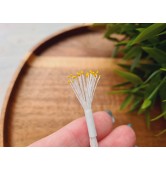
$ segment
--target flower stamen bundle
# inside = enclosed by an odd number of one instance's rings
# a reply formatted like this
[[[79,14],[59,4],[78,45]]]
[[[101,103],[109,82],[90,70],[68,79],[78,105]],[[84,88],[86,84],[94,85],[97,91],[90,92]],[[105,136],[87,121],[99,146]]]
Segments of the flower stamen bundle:
[[[90,146],[98,146],[97,139],[96,140],[97,134],[92,113],[92,109],[91,107],[94,95],[95,90],[97,86],[100,76],[96,70],[96,72],[91,70],[89,72],[85,72],[85,74],[83,71],[77,72],[77,74],[76,75],[72,75],[72,74],[67,77],[69,78],[68,82],[71,86],[76,96],[80,103],[83,108],[85,114],[90,140]]]

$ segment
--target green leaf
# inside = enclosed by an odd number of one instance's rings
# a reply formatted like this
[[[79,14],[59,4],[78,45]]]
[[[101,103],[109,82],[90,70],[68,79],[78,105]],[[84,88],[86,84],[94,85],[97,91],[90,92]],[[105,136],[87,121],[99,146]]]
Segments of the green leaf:
[[[117,87],[125,86],[130,84],[130,82],[123,82],[125,83],[121,83],[113,86],[114,88]]]
[[[120,110],[124,109],[131,103],[133,99],[133,95],[128,95],[124,100],[122,104],[121,105]]]
[[[128,42],[126,46],[127,47],[128,47],[132,46],[135,39],[135,37],[132,37]]]
[[[118,84],[115,89],[114,94],[122,93],[123,94],[127,94],[126,100],[124,100],[121,106],[121,110],[122,109],[130,106],[129,111],[137,110],[138,113],[143,113],[146,117],[146,122],[148,127],[150,127],[150,112],[156,104],[161,106],[161,111],[152,121],[156,120],[161,117],[163,117],[166,119],[166,67],[166,23],[160,23],[154,24],[150,23],[136,24],[121,24],[107,24],[107,38],[111,40],[116,41],[113,34],[123,34],[124,38],[122,40],[118,39],[118,41],[114,44],[120,48],[116,48],[113,54],[116,56],[123,53],[124,59],[131,59],[131,61],[125,64],[119,64],[125,71],[118,72],[119,75],[125,79],[124,83]],[[129,98],[133,95],[133,99]],[[135,76],[137,77],[135,81]]]
[[[166,68],[160,68],[160,70],[165,71],[166,71]]]
[[[142,84],[136,87],[131,89],[132,92],[135,93],[141,90],[142,89],[146,89],[144,88],[148,87],[148,84]]]
[[[141,51],[141,48],[136,46],[131,48],[130,49],[126,54],[125,54],[123,58],[127,60],[131,59],[139,55],[140,55]]]
[[[136,66],[137,68],[137,66],[139,63],[141,58],[142,52],[143,51],[139,51],[139,53],[137,53],[137,55],[133,61],[132,66],[131,64],[131,69],[129,70],[133,71]]]
[[[124,71],[116,70],[116,73],[120,75],[122,77],[135,85],[137,85],[143,83],[143,82],[140,77],[139,78],[136,74]]]
[[[122,46],[127,44],[129,42],[125,40],[126,41],[121,41],[116,44],[116,46]]]
[[[151,104],[152,103],[150,99],[146,99],[143,103],[141,107],[142,110],[144,110],[148,108]]]
[[[159,32],[158,36],[166,34],[166,31],[164,31],[160,33]]]
[[[166,98],[166,81],[161,87],[159,91],[160,99],[162,101],[164,101]],[[161,102],[161,106],[162,112],[166,112],[166,102]],[[166,115],[164,115],[164,118],[166,118]]]
[[[151,57],[155,60],[160,64],[166,63],[166,53],[165,52],[161,50],[156,48],[147,47],[143,47],[141,48],[151,56],[149,57]]]
[[[166,49],[165,50],[166,44],[166,39],[162,41],[161,39],[160,42],[156,47],[160,49],[165,51]]]
[[[140,69],[144,71],[145,72],[149,72],[149,74],[151,74],[155,71],[161,68],[160,66],[152,61],[149,61],[149,64],[144,64],[140,63]]]
[[[160,70],[157,70],[153,72],[152,73],[148,78],[145,82],[144,80],[144,84],[148,83],[152,78],[161,72]]]
[[[159,136],[165,133],[166,131],[166,129],[163,130],[154,136]]]
[[[164,23],[157,23],[153,24],[143,30],[135,39],[132,44],[133,45],[141,42],[148,39],[153,37],[160,33],[162,31],[166,28],[166,24]]]
[[[147,111],[140,108],[139,109],[137,113],[138,115],[143,114],[145,114],[145,111]]]
[[[121,25],[117,24],[107,24],[106,32],[104,36],[107,38],[109,38],[111,34],[116,32],[120,31],[121,27]]]
[[[146,29],[144,28],[137,28],[136,30],[140,32],[144,31]]]
[[[112,54],[112,58],[116,58],[118,54],[119,46],[116,46],[113,50]]]
[[[158,36],[154,36],[156,37],[149,38],[148,40],[151,45],[152,46],[156,46],[160,41]],[[146,42],[146,44],[147,44],[147,43]]]
[[[116,64],[119,66],[127,70],[130,70],[130,65],[124,64]]]
[[[159,92],[161,100],[162,101],[166,101],[166,82],[164,82],[164,83],[160,89]],[[165,106],[165,110],[166,112],[166,108]]]
[[[152,99],[152,98],[157,92],[160,88],[165,82],[166,81],[166,77],[161,81],[160,81],[159,85],[155,88],[148,98],[148,99]]]
[[[140,104],[142,100],[142,98],[138,98],[140,99],[135,99],[135,100],[130,108],[129,113],[133,112],[136,108],[137,109]]]
[[[116,38],[108,36],[107,39],[111,40],[112,41],[118,42],[120,41]]]
[[[156,87],[144,101],[141,107],[142,110],[144,110],[151,106],[152,102],[152,99],[154,102],[154,99],[156,95],[156,94],[165,81],[166,80],[166,76],[158,85],[157,87],[156,85]]]
[[[115,90],[108,93],[110,94],[126,94],[131,93],[130,90],[126,89],[122,90]]]
[[[157,86],[160,85],[157,83],[161,81],[161,75],[160,74],[156,74],[149,82],[148,84],[146,82],[145,86],[147,84],[148,85],[147,88],[145,90],[144,95],[144,99],[148,98],[152,93]]]
[[[160,114],[159,115],[152,119],[150,120],[153,121],[158,120],[160,118],[166,115],[166,112],[164,112]]]
[[[122,33],[124,33],[129,35],[134,32],[132,31],[135,30],[135,24],[127,23],[123,24],[122,24],[120,33],[124,34]]]

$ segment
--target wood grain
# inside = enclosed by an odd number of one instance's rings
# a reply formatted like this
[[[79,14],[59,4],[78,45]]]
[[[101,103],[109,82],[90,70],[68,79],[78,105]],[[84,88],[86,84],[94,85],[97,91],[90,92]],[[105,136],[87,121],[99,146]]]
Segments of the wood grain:
[[[83,115],[82,109],[75,97],[70,87],[67,83],[67,74],[74,73],[80,70],[88,70],[90,69],[99,70],[102,76],[96,91],[93,106],[93,111],[106,110],[112,110],[116,119],[115,127],[122,124],[132,123],[133,127],[136,132],[137,138],[137,145],[142,146],[166,146],[166,136],[154,137],[154,134],[166,126],[164,120],[157,121],[152,127],[152,130],[148,130],[145,123],[145,119],[143,115],[139,116],[135,114],[126,114],[125,111],[121,112],[119,110],[119,106],[123,99],[123,96],[113,95],[108,95],[108,92],[111,91],[111,86],[123,80],[116,76],[113,70],[118,68],[116,64],[119,60],[110,59],[114,44],[102,38],[103,32],[94,31],[85,26],[72,29],[58,34],[50,38],[43,42],[31,52],[25,59],[17,71],[7,95],[1,121],[1,146],[26,146],[37,140],[54,132],[68,123]],[[159,109],[154,110],[155,114]]]

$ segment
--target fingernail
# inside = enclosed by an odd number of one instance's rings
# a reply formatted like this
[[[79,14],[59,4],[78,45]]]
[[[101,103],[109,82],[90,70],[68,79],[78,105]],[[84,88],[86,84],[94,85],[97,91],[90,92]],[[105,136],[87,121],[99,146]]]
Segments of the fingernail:
[[[127,126],[132,127],[132,124],[130,123],[128,124],[127,125]]]
[[[115,124],[115,117],[114,117],[112,112],[110,110],[106,110],[107,113],[111,116],[113,124],[114,122]]]

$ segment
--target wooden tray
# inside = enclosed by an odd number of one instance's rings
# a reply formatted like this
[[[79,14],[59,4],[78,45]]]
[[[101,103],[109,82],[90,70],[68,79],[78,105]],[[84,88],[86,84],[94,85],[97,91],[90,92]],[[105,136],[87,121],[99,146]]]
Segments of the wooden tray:
[[[67,75],[80,70],[98,69],[102,76],[101,80],[97,88],[93,106],[93,111],[106,110],[112,110],[116,119],[116,125],[132,123],[137,135],[137,145],[142,146],[166,146],[166,136],[154,137],[154,127],[152,126],[153,133],[146,128],[144,116],[137,116],[133,114],[127,114],[123,112],[119,112],[119,106],[122,101],[123,97],[117,96],[112,96],[107,94],[111,89],[111,85],[116,84],[122,80],[114,74],[113,70],[117,67],[116,64],[117,60],[110,59],[114,44],[103,38],[103,31],[93,30],[87,26],[80,26],[78,27],[72,28],[57,34],[53,35],[33,49],[25,58],[18,69],[9,88],[3,105],[0,130],[1,146],[26,146],[39,139],[52,133],[78,117],[83,116],[83,112],[70,87],[67,83]],[[154,124],[156,132],[164,127],[164,121],[159,121]]]

